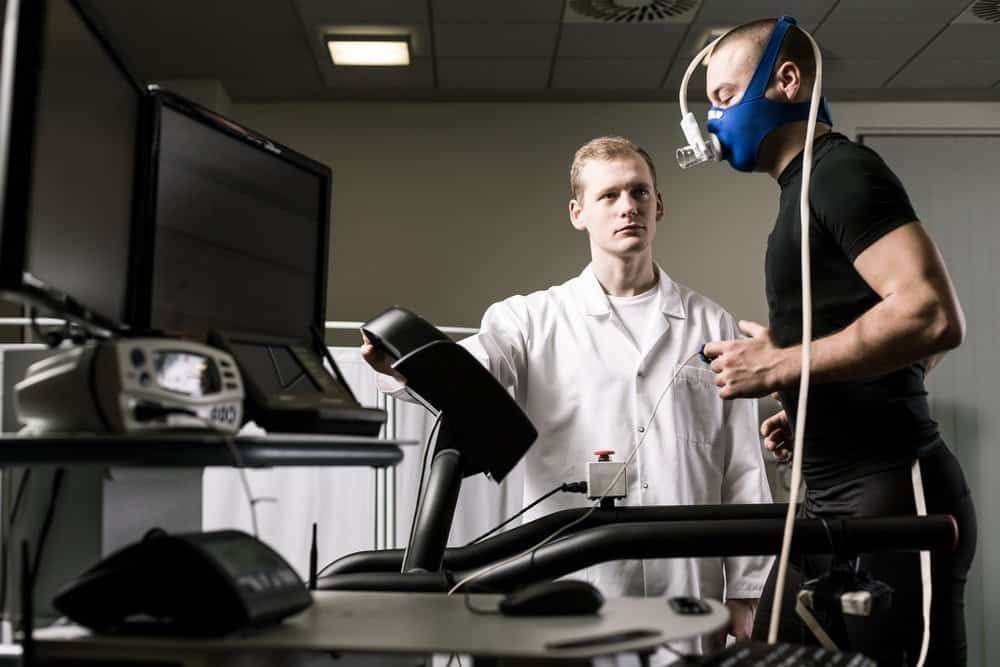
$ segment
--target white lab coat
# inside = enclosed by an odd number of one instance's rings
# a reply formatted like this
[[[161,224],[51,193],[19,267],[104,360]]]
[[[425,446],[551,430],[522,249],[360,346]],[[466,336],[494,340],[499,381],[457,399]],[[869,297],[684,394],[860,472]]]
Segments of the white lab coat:
[[[623,461],[638,441],[657,400],[677,369],[707,341],[733,339],[739,335],[733,318],[722,307],[659,272],[660,310],[639,351],[610,307],[608,298],[590,266],[579,275],[563,284],[525,296],[513,296],[488,308],[479,333],[460,342],[510,391],[540,433],[524,460],[524,504],[528,504],[564,482],[586,480],[586,462],[596,460],[593,450],[614,449],[616,460]],[[728,503],[766,503],[771,501],[757,434],[757,408],[755,400],[721,400],[708,367],[696,357],[682,369],[649,424],[650,431],[627,472],[629,488],[625,506]],[[772,561],[769,557],[734,558],[615,561],[589,568],[585,576],[607,595],[759,598]],[[583,506],[587,501],[583,495],[558,493],[526,514],[525,521],[565,508]]]

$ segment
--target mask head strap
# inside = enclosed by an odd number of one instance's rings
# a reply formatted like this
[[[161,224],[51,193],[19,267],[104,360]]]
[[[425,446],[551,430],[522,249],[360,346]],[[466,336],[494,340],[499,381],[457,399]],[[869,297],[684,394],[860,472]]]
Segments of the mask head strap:
[[[797,24],[796,20],[789,16],[782,16],[777,22],[774,28],[749,85],[743,99],[747,100],[756,99],[763,96],[769,82],[785,35],[790,27]]]

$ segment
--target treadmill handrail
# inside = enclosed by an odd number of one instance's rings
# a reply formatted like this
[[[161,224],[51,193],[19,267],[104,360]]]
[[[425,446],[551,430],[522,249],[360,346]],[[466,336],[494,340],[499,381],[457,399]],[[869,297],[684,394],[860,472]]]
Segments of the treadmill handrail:
[[[662,506],[599,508],[583,521],[570,527],[568,534],[601,525],[657,521],[701,521],[705,520],[783,518],[787,511],[787,503],[759,504],[729,504]],[[476,544],[445,549],[442,568],[451,571],[475,569],[516,554],[532,546],[562,527],[571,524],[589,511],[588,506],[557,511],[493,536]],[[404,549],[362,551],[348,554],[334,561],[324,569],[324,574],[334,575],[354,573],[401,572]]]
[[[780,549],[784,523],[780,518],[758,519],[657,522],[641,522],[594,527],[566,536],[530,553],[521,555],[471,583],[472,591],[506,592],[533,582],[557,578],[600,563],[614,560],[692,557],[721,557],[777,554]],[[830,553],[834,551],[851,554],[884,551],[954,550],[958,539],[957,522],[949,515],[934,514],[923,517],[916,516],[825,519],[797,519],[792,545],[793,553]],[[446,591],[450,585],[473,574],[478,568],[465,571],[408,574],[377,572],[343,574],[322,577],[318,585],[320,590]]]

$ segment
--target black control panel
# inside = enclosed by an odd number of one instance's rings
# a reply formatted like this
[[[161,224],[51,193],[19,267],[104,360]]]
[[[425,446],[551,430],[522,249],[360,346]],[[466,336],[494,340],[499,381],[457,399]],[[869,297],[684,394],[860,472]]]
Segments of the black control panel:
[[[202,636],[222,636],[241,629],[271,624],[311,606],[312,597],[302,581],[286,560],[264,543],[241,531],[228,530],[216,532],[153,536],[116,552],[82,574],[55,597],[54,606],[73,621],[100,632],[142,632],[173,635]]]

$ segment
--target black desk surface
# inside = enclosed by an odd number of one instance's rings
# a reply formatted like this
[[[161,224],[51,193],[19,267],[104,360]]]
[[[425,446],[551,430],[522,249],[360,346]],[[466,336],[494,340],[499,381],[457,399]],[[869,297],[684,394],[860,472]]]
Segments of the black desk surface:
[[[34,465],[61,464],[154,467],[181,467],[232,466],[237,463],[223,436],[203,432],[115,435],[76,434],[16,435],[0,435],[0,465]],[[301,434],[238,435],[232,439],[243,465],[255,467],[290,466],[354,466],[387,467],[397,465],[402,459],[401,445],[414,444],[409,441],[381,440],[372,437]]]

